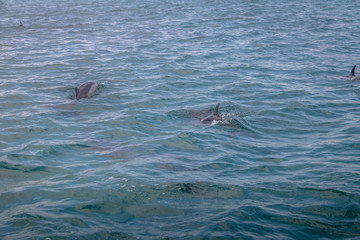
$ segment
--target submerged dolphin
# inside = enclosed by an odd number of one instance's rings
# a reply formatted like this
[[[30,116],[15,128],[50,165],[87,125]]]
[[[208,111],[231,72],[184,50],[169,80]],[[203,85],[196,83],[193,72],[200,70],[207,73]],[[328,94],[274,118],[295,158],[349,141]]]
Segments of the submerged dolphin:
[[[224,120],[222,116],[220,116],[218,112],[219,106],[220,104],[218,103],[215,108],[215,109],[212,114],[208,115],[208,116],[201,119],[201,123],[206,124],[210,124],[214,121],[220,121]]]
[[[20,27],[24,27],[22,21],[20,21],[19,26]]]
[[[72,99],[77,100],[81,99],[82,98],[88,98],[94,95],[96,92],[98,88],[98,83],[94,82],[87,82],[85,83],[84,83],[78,87],[75,88],[75,92],[73,96],[72,95]]]
[[[349,80],[360,80],[360,76],[355,76],[355,71],[356,65],[354,65],[349,76],[347,76],[351,79]]]

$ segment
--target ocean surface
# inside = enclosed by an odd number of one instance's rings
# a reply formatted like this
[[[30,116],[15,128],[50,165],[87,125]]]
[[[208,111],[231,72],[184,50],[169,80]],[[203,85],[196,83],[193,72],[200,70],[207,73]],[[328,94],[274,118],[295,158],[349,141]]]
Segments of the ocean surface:
[[[360,63],[360,1],[345,1],[228,0],[174,0],[82,0],[76,1],[0,0],[0,239],[301,239],[360,239],[360,80],[352,81],[347,78],[353,66]],[[97,94],[89,99],[71,100],[75,88],[88,80],[100,83]],[[200,119],[212,114],[217,102],[221,119],[204,125]]]

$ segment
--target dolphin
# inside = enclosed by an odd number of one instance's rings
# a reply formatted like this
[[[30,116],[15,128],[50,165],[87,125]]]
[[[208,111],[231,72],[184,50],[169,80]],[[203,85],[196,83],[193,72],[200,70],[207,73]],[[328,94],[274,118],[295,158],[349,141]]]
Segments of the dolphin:
[[[81,23],[77,24],[72,24],[61,27],[62,28],[71,28],[82,27],[86,27],[90,25],[91,24],[85,23]]]
[[[355,71],[356,65],[354,65],[349,76],[347,76],[351,79],[349,80],[360,80],[360,76],[355,76]]]
[[[219,115],[218,111],[219,107],[220,104],[218,103],[215,108],[213,112],[209,115],[205,117],[200,120],[202,122],[200,123],[206,124],[210,124],[214,121],[221,121],[225,119],[223,117]]]
[[[22,22],[21,20],[18,27],[24,27]]]
[[[82,98],[89,98],[93,96],[96,92],[98,88],[98,83],[94,82],[88,82],[84,83],[78,87],[75,88],[75,92],[73,96],[72,97],[73,100],[78,100]]]

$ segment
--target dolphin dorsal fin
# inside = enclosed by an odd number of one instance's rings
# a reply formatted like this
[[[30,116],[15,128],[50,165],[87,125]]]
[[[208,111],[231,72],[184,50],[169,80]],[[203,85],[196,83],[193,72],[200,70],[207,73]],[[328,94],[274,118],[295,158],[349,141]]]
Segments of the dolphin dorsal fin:
[[[351,71],[350,76],[355,76],[355,71],[356,65],[354,65]]]
[[[79,94],[79,90],[78,87],[75,87],[75,99],[77,99]]]
[[[218,116],[219,114],[218,113],[219,105],[221,104],[218,103],[215,108],[213,114],[214,115]]]

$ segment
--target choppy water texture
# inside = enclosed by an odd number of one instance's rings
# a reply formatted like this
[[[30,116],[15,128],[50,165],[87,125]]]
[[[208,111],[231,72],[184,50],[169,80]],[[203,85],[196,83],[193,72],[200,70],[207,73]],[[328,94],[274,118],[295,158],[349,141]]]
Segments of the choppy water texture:
[[[356,1],[205,1],[114,1],[110,0],[72,1],[7,0],[0,3],[0,239],[201,239],[226,239],[360,239],[360,81],[349,81],[346,77],[354,64],[360,64],[360,2]],[[100,85],[98,93],[90,99],[71,100],[74,88],[87,81],[97,81]],[[204,125],[199,120],[214,110],[216,103],[220,103],[219,113],[225,120]],[[18,27],[20,20],[25,27]]]

